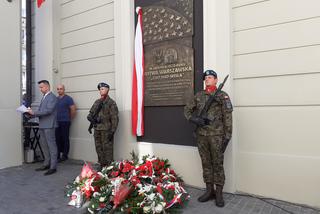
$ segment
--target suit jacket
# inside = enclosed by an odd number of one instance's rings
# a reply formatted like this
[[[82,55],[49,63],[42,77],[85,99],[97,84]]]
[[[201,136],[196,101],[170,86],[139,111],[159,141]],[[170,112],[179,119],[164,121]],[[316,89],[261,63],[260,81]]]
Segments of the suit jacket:
[[[53,128],[57,127],[57,107],[56,109],[57,103],[57,97],[51,92],[49,92],[41,102],[39,107],[37,111],[34,111],[34,116],[39,117],[39,128]]]

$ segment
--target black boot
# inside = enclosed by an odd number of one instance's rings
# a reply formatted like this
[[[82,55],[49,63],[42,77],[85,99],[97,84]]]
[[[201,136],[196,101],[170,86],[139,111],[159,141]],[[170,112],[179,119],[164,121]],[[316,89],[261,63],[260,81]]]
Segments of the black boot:
[[[224,207],[225,203],[223,198],[223,194],[222,189],[223,191],[223,186],[221,185],[216,185],[216,206],[219,207]]]
[[[206,202],[210,200],[215,198],[215,194],[214,187],[212,183],[206,183],[206,191],[203,195],[198,198],[198,201],[201,202]]]

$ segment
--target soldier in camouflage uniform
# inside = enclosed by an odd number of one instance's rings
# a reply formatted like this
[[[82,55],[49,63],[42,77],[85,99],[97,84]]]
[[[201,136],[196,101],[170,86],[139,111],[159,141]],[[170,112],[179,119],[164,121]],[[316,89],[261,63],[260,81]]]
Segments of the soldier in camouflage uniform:
[[[108,165],[113,161],[113,144],[114,134],[117,128],[118,124],[118,109],[115,101],[108,96],[109,89],[109,85],[105,83],[99,83],[97,86],[101,96],[101,98],[96,100],[90,110],[87,119],[93,124],[94,130],[94,137],[96,150],[98,157],[98,161],[101,167]]]
[[[218,92],[214,101],[206,113],[206,118],[199,117],[201,111],[204,107],[210,95],[217,89],[216,85],[218,81],[217,74],[212,70],[208,70],[203,73],[203,78],[205,82],[206,89],[197,93],[191,101],[184,108],[185,117],[191,122],[197,125],[196,133],[196,137],[198,148],[202,163],[203,173],[203,178],[206,185],[206,192],[198,198],[198,201],[205,202],[211,199],[216,199],[216,205],[220,207],[224,206],[222,191],[225,181],[225,177],[223,164],[224,158],[224,153],[232,135],[232,114],[233,108],[229,97],[227,93],[223,91]]]

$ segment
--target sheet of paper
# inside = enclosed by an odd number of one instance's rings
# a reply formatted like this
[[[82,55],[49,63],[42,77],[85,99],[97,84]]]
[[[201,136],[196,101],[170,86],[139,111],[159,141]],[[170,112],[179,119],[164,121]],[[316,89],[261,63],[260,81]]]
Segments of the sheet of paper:
[[[26,107],[23,105],[19,106],[16,110],[17,112],[24,113],[28,111],[27,107]]]

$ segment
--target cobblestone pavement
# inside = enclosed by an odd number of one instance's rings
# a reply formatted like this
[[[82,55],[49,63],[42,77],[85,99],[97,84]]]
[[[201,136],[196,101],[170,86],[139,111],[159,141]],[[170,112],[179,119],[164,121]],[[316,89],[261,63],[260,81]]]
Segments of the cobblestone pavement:
[[[43,172],[36,172],[35,169],[42,165],[39,163],[31,164],[27,164],[17,167],[8,168],[0,170],[0,214],[69,214],[86,213],[85,208],[79,209],[67,206],[68,198],[64,197],[64,187],[68,182],[72,182],[75,177],[79,174],[82,166],[79,161],[69,161],[59,164],[57,173],[49,176],[43,176]],[[203,190],[191,187],[187,187],[187,191],[191,194],[191,199],[187,206],[183,210],[183,214],[274,214],[285,214],[289,213],[300,214],[320,214],[320,211],[310,208],[296,205],[285,202],[268,199],[264,201],[257,198],[246,196],[236,195],[225,193],[226,206],[223,208],[217,208],[212,200],[206,203],[201,203],[197,202],[197,198],[203,193]]]

